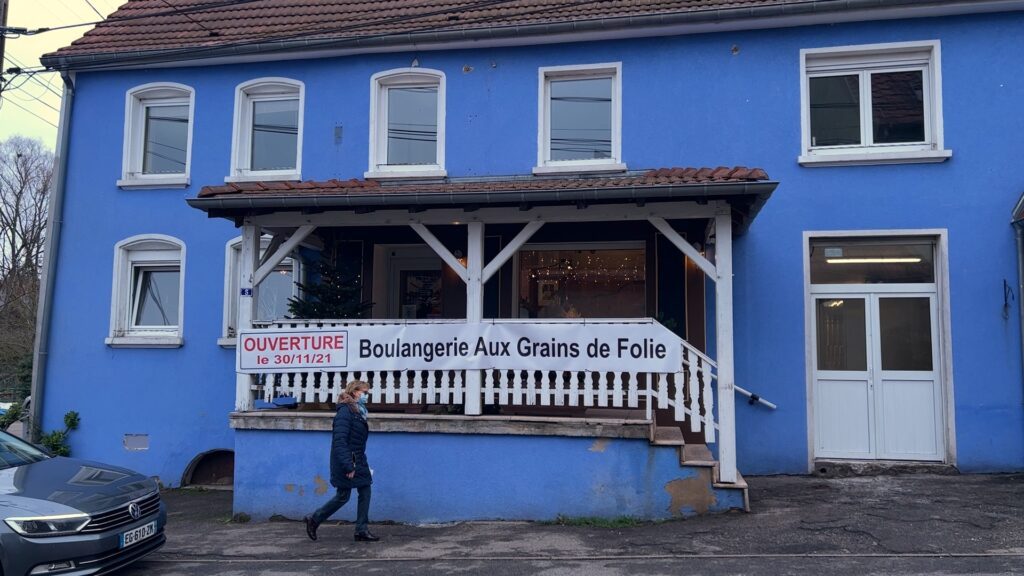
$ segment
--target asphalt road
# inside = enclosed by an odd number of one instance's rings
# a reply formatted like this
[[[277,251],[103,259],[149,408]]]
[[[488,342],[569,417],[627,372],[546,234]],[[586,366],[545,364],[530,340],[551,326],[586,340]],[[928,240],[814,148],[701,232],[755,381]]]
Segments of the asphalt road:
[[[750,477],[752,514],[732,513],[686,520],[621,527],[575,526],[517,522],[481,522],[423,526],[379,524],[370,528],[384,539],[379,543],[354,543],[351,524],[324,524],[317,543],[306,539],[300,522],[230,523],[230,492],[169,491],[165,495],[170,515],[167,546],[117,576],[159,575],[283,576],[313,574],[481,574],[496,576],[584,574],[590,576],[710,574],[1024,574],[1024,475],[906,475],[833,479],[806,477]]]

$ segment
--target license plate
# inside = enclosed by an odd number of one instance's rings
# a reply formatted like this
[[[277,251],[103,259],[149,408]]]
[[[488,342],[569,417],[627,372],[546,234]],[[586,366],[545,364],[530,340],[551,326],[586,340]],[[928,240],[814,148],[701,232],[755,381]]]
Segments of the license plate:
[[[135,544],[156,534],[156,523],[155,521],[120,534],[120,548],[124,548]]]

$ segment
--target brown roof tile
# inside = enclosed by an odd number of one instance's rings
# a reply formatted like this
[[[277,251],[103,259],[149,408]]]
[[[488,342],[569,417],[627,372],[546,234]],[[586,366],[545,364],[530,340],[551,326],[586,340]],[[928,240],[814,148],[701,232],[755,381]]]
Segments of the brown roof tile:
[[[128,0],[105,21],[71,44],[43,58],[157,51],[198,49],[295,39],[350,39],[424,32],[454,31],[605,19],[721,11],[725,9],[796,4],[806,4],[806,0],[614,0],[592,1],[546,0]]]
[[[292,182],[243,182],[203,187],[197,197],[204,198],[227,196],[325,196],[405,194],[421,193],[448,194],[483,192],[518,192],[638,187],[649,187],[694,184],[767,181],[769,176],[761,168],[732,167],[715,168],[664,168],[619,176],[602,176],[555,178],[517,177],[501,180],[488,180],[420,183],[383,183],[373,180],[340,180]]]

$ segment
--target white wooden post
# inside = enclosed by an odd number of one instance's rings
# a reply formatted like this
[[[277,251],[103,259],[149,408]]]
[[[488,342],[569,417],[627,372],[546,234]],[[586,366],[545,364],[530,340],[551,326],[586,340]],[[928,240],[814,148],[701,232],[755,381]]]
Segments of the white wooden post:
[[[716,339],[718,374],[717,382],[719,433],[718,441],[720,474],[719,481],[735,484],[737,477],[734,386],[735,385],[733,336],[733,295],[732,226],[730,209],[726,206],[715,215],[715,265],[718,275],[716,286]]]
[[[239,269],[239,287],[236,329],[236,335],[242,331],[252,328],[252,323],[255,313],[257,298],[254,279],[259,257],[260,247],[260,227],[247,223],[242,226],[242,234],[241,255]],[[252,376],[248,374],[236,374],[236,411],[250,411],[254,407],[251,388]],[[240,344],[236,350],[241,350]]]
[[[468,324],[481,323],[483,316],[484,294],[483,290],[484,248],[484,225],[480,222],[470,222],[468,226],[468,236],[466,278],[466,319]],[[482,373],[478,370],[466,370],[464,410],[465,415],[482,415],[481,390],[481,381]]]

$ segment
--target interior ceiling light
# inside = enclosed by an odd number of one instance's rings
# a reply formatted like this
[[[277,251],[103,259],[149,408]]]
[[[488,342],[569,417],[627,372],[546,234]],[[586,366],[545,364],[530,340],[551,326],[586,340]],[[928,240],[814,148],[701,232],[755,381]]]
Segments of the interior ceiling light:
[[[825,260],[829,264],[885,264],[908,263],[919,263],[923,260],[918,257],[883,257],[881,258],[830,258]]]

